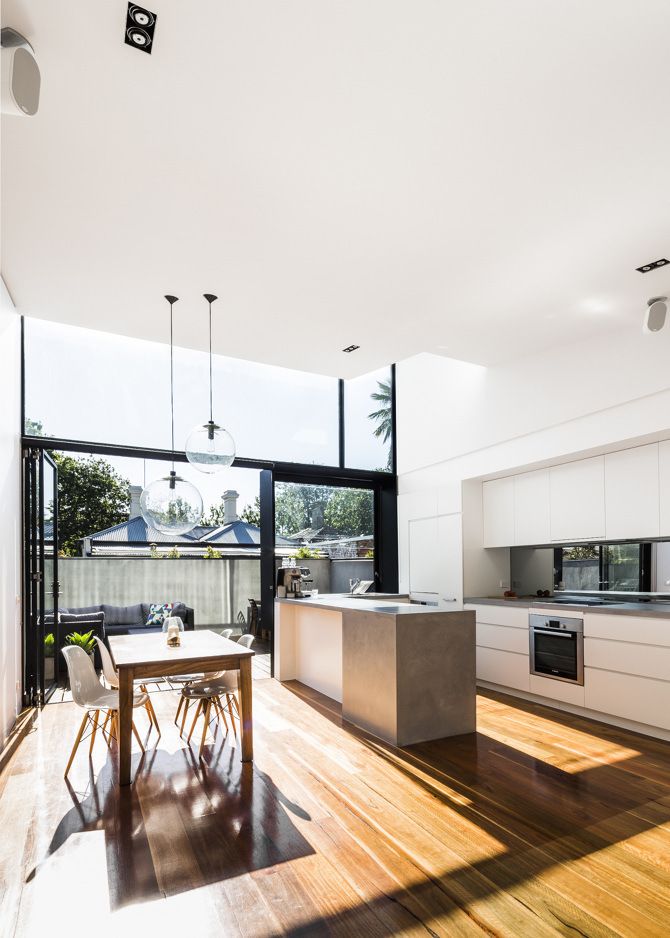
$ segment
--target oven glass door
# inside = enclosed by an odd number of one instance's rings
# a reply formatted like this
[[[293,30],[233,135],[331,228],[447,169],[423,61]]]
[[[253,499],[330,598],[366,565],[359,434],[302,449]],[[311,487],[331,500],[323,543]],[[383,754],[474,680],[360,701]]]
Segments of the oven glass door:
[[[575,632],[563,631],[552,631],[545,629],[533,628],[534,647],[533,668],[536,673],[549,675],[577,682],[580,681],[578,653],[578,636]]]

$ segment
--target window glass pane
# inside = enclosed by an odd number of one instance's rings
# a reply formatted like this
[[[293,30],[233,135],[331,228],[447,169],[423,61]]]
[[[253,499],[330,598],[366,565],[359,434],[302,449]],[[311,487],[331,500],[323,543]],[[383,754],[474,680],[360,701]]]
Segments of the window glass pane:
[[[597,545],[576,545],[568,547],[558,548],[562,553],[562,584],[561,589],[567,592],[582,591],[598,591],[600,587],[599,549]]]
[[[640,544],[616,544],[603,547],[604,574],[605,578],[603,589],[618,591],[638,591],[640,587]]]
[[[296,483],[276,483],[275,488],[276,567],[298,565],[302,568],[304,580],[303,588],[324,593],[340,593],[349,591],[354,580],[371,586],[374,581],[374,493],[368,489]]]
[[[181,463],[176,464],[178,473],[199,488],[206,508],[202,523],[188,533],[169,536],[147,529],[138,502],[144,485],[169,473],[171,462],[62,452],[57,452],[59,499],[59,556],[60,606],[77,614],[102,603],[119,608],[118,615],[132,616],[124,621],[140,626],[149,615],[148,605],[181,602],[188,606],[196,628],[231,628],[245,630],[249,617],[249,599],[260,596],[260,521],[257,514],[260,471],[247,469],[232,469],[216,481]]]
[[[391,368],[386,368],[345,382],[345,465],[349,468],[392,471],[392,455]]]
[[[27,318],[25,324],[26,400],[26,432],[77,440],[154,448],[170,448],[169,345]],[[213,360],[214,418],[234,436],[238,457],[330,465],[338,465],[338,381],[332,378],[215,355]],[[183,452],[187,435],[193,427],[209,420],[208,358],[205,352],[175,347],[175,448]]]

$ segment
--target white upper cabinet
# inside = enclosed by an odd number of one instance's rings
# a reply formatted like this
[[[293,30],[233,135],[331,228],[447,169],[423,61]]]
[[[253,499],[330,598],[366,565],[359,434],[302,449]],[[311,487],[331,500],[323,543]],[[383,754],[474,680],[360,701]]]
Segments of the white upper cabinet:
[[[605,455],[605,489],[606,535],[608,540],[655,537],[659,537],[659,444],[650,444]]]
[[[508,547],[514,545],[515,529],[514,476],[484,482],[482,487],[483,507],[483,541],[484,547]]]
[[[514,503],[515,525],[513,545],[537,545],[551,541],[550,514],[550,469],[542,469],[515,476]]]
[[[659,477],[660,499],[660,515],[659,536],[666,537],[670,537],[670,441],[664,441],[659,444]]]
[[[604,456],[599,456],[550,468],[550,520],[552,541],[592,540],[605,538],[605,511]]]

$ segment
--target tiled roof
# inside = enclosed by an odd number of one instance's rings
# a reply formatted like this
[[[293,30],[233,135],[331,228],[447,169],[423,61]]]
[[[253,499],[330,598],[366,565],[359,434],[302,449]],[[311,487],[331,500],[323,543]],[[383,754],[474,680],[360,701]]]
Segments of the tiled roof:
[[[147,525],[143,517],[138,516],[102,531],[90,535],[91,545],[128,543],[136,545],[147,544],[177,545],[181,544],[195,546],[199,544],[227,546],[260,546],[260,528],[255,525],[239,520],[226,525],[216,526],[199,525],[186,534],[173,536],[164,534]],[[289,545],[293,542],[277,536],[277,544]]]
[[[181,535],[166,535],[147,524],[143,517],[138,516],[99,532],[93,533],[90,537],[92,543],[118,543],[149,544],[154,543],[159,544],[193,544],[198,542],[199,537],[194,536],[194,531]],[[210,527],[205,530],[212,530]]]

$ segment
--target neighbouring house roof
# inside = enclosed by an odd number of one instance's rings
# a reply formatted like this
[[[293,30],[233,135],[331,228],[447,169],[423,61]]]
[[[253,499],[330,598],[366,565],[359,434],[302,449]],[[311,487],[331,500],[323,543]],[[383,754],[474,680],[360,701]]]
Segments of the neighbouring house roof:
[[[186,534],[180,535],[166,535],[147,524],[143,517],[138,516],[99,532],[94,533],[88,537],[92,545],[107,543],[149,544],[153,543],[170,545],[181,544],[192,544],[200,539],[195,534],[196,529]]]
[[[225,547],[258,547],[260,543],[260,527],[238,519],[228,524],[217,526],[199,525],[187,534],[172,536],[158,531],[146,523],[143,517],[135,517],[129,520],[99,532],[92,534],[85,539],[90,545],[90,549],[126,545],[130,548],[147,547],[151,545],[199,548],[204,549],[210,545],[214,548]],[[278,536],[277,542],[288,546],[294,543]]]

